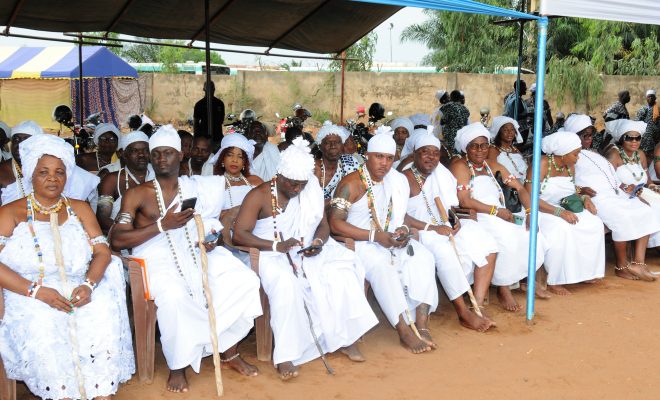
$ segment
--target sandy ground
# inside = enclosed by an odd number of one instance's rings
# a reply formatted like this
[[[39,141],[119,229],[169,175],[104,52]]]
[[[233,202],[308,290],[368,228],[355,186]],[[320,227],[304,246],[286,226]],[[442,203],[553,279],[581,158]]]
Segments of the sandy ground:
[[[351,362],[341,354],[329,355],[329,361],[336,372],[335,376],[327,375],[320,359],[301,366],[300,377],[288,382],[281,382],[272,365],[256,361],[256,348],[253,334],[241,344],[240,350],[246,359],[260,367],[260,376],[253,378],[243,377],[230,370],[223,370],[224,399],[413,399],[516,398],[522,395],[529,399],[652,399],[660,397],[658,370],[660,366],[660,319],[658,315],[660,281],[653,283],[627,281],[614,276],[610,259],[605,280],[592,285],[572,285],[573,295],[538,302],[534,325],[527,326],[523,312],[508,313],[499,308],[493,289],[487,312],[499,323],[497,328],[484,334],[466,330],[459,325],[451,306],[444,297],[439,311],[432,316],[431,330],[440,348],[427,354],[413,355],[399,346],[396,334],[379,313],[380,324],[366,335],[360,346],[368,361],[360,364]],[[164,388],[168,372],[161,351],[157,350],[155,379],[152,385],[138,384],[137,377],[121,387],[115,399],[212,399],[215,395],[212,360],[205,358],[200,375],[189,372],[190,392],[183,394],[168,393]],[[660,256],[650,256],[648,262],[652,270],[660,273]],[[524,305],[524,293],[514,290],[517,300]],[[19,398],[30,398],[21,384]]]

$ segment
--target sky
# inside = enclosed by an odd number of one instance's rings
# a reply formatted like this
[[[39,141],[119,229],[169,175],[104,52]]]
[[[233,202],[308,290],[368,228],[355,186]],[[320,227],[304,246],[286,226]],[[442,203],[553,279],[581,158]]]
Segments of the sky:
[[[401,43],[399,39],[402,31],[408,26],[427,19],[420,8],[404,8],[377,27],[375,30],[378,35],[378,40],[374,62],[390,62],[390,49],[393,62],[400,62],[416,64],[429,52],[426,46],[416,43]],[[0,36],[0,46],[73,46],[65,43]],[[228,64],[257,64],[257,56],[237,53],[219,52]],[[12,28],[11,33],[30,35],[65,38],[60,34],[56,33],[35,31],[24,29]],[[260,62],[274,65],[290,61],[292,57],[262,57]],[[218,44],[214,47],[222,47],[230,49],[241,49],[251,51],[265,51],[263,48],[244,47],[223,45]],[[321,61],[315,60],[303,60],[303,65],[315,65]],[[273,52],[288,54],[292,53],[284,50],[273,50]],[[393,24],[391,35],[392,40],[390,41],[390,23]],[[196,45],[203,46],[203,42],[197,42]]]

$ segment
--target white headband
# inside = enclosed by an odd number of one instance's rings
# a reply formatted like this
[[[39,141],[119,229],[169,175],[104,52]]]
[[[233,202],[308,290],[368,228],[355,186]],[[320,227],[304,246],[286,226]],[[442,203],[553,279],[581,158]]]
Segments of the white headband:
[[[138,131],[134,131],[127,134],[121,135],[119,142],[119,149],[126,149],[130,145],[137,142],[149,142],[149,138],[144,132]]]
[[[181,141],[177,131],[171,124],[169,124],[160,127],[149,139],[149,150],[152,151],[158,147],[171,147],[180,152],[181,150]]]
[[[392,137],[393,132],[391,127],[387,126],[380,126],[377,130],[375,135],[369,140],[367,147],[367,153],[379,153],[395,155],[396,151],[396,143]]]

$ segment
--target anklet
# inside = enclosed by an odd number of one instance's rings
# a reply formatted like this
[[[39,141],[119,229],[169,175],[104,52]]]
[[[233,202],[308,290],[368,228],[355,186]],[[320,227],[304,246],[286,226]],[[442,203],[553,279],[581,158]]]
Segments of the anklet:
[[[221,363],[227,363],[232,361],[240,356],[240,353],[237,352],[236,354],[227,359],[220,359]]]
[[[617,266],[613,267],[616,269],[614,270],[620,271],[628,269],[630,267],[628,265],[621,267]]]
[[[417,327],[418,331],[422,331],[429,332],[430,334],[430,330],[426,328],[418,328]]]

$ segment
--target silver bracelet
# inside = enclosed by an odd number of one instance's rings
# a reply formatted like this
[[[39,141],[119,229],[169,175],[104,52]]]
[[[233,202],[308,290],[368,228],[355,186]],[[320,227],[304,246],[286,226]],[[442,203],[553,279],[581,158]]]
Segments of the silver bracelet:
[[[405,227],[407,232],[405,233],[408,234],[410,233],[410,228],[406,225],[405,224],[401,226],[402,228]]]
[[[165,231],[162,226],[162,217],[160,217],[156,222],[157,227],[160,233],[164,233]]]
[[[31,298],[36,299],[36,296],[38,292],[42,286],[40,285],[36,285],[32,292],[30,296]]]
[[[272,244],[272,250],[273,252],[277,252],[277,243],[278,245],[279,241],[273,241]]]
[[[426,223],[426,224],[423,230],[426,231],[428,231],[428,229],[431,225],[431,223]]]
[[[315,238],[314,240],[319,240],[321,242],[321,246],[323,246],[325,244],[323,240],[319,238]]]
[[[101,244],[109,247],[109,244],[106,237],[102,235],[100,235],[90,240],[90,245],[91,243],[92,247],[98,244]]]

